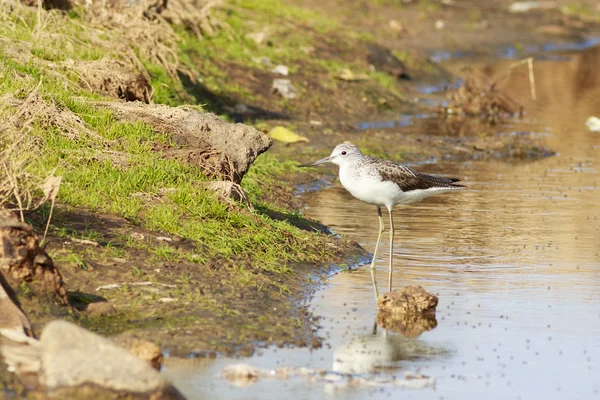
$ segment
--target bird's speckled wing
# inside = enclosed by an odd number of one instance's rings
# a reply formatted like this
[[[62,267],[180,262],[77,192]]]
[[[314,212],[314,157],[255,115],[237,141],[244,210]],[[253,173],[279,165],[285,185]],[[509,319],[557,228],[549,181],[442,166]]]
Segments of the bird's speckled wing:
[[[453,183],[458,181],[458,179],[441,177],[424,174],[414,170],[411,168],[401,164],[385,160],[375,159],[368,160],[375,165],[379,174],[384,181],[391,181],[398,185],[403,192],[420,189],[441,188],[460,188],[464,186]]]

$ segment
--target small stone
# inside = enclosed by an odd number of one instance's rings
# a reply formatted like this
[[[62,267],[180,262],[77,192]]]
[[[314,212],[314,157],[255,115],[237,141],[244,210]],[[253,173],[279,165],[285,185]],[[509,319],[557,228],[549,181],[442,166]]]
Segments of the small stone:
[[[289,79],[276,79],[273,81],[272,88],[273,92],[279,94],[283,97],[287,99],[293,99],[297,97],[297,90]]]
[[[439,299],[434,295],[429,293],[420,286],[407,286],[407,287],[380,295],[377,300],[379,311],[397,314],[413,314],[434,313]]]
[[[87,307],[86,312],[87,310],[88,315],[99,316],[113,315],[116,311],[114,305],[110,303],[105,301],[90,303]]]
[[[155,369],[160,370],[163,358],[163,355],[159,346],[156,344],[149,341],[128,335],[123,335],[113,338],[113,341],[147,363]]]
[[[391,29],[393,31],[398,35],[402,34],[403,33],[405,29],[402,23],[396,20],[390,20],[388,23],[388,25]]]
[[[242,387],[248,386],[252,384],[257,381],[259,377],[263,375],[263,371],[258,368],[252,366],[247,364],[234,364],[224,368],[221,373],[223,377],[234,385]]]
[[[289,68],[287,66],[283,65],[278,65],[272,69],[272,72],[278,74],[285,76],[288,76],[289,72]]]

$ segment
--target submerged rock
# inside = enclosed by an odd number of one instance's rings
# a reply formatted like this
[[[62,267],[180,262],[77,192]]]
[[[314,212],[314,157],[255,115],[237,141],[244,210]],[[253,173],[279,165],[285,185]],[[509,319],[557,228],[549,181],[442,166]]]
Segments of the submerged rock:
[[[377,300],[379,311],[394,314],[416,314],[435,313],[436,307],[438,303],[438,298],[419,286],[407,286],[407,287],[380,295]]]

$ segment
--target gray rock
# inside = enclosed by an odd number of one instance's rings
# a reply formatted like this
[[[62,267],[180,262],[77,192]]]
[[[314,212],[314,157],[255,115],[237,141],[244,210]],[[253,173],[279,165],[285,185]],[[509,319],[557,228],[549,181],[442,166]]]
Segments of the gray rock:
[[[65,321],[56,320],[48,324],[42,333],[40,340],[41,344],[42,382],[49,390],[84,385],[96,385],[105,389],[128,392],[141,393],[155,392],[170,385],[160,374],[147,363],[117,345],[112,341]]]
[[[278,93],[286,99],[293,99],[297,97],[297,90],[289,79],[273,79],[272,89],[274,93]]]

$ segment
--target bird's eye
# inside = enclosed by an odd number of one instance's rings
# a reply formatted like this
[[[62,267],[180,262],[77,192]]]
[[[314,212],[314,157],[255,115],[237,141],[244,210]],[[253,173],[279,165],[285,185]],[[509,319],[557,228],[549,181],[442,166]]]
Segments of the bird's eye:
[[[342,151],[341,154],[343,156],[347,154],[347,152],[346,151]]]

